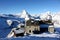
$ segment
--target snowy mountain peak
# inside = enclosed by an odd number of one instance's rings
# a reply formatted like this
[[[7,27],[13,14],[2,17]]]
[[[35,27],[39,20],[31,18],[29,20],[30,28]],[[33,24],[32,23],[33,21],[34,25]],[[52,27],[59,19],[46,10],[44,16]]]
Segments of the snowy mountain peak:
[[[25,18],[25,20],[29,20],[29,19],[31,15],[29,14],[28,13],[26,10],[23,10],[20,17],[23,18]]]
[[[29,13],[25,10],[23,10],[21,14],[21,15],[28,16],[31,14],[27,14]]]
[[[27,11],[25,10],[22,11],[23,14],[27,14]]]
[[[49,11],[45,12],[48,14],[51,14],[51,12]]]

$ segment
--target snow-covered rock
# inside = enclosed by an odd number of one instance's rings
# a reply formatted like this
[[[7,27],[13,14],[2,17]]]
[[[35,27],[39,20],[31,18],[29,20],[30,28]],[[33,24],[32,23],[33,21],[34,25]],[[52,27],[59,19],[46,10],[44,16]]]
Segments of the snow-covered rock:
[[[38,16],[39,17],[35,17],[34,20],[39,21],[40,21],[40,17]]]
[[[14,34],[14,32],[10,33],[7,37],[7,38],[11,38]]]
[[[7,23],[10,27],[12,23],[12,20],[7,20]]]
[[[17,27],[20,28],[21,28],[21,24],[18,24]]]
[[[51,20],[52,20],[51,11],[50,13],[49,11],[45,13],[40,15],[41,20],[46,20],[44,21]]]

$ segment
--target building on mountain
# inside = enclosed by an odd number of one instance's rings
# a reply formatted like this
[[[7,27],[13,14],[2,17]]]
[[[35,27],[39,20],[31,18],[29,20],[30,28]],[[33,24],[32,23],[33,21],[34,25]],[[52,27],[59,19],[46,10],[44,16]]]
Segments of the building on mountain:
[[[24,36],[25,30],[24,28],[13,28],[9,34],[8,33],[7,38],[15,37],[19,37],[20,35],[20,37]]]
[[[38,21],[33,21],[35,20],[31,19],[27,21],[26,22],[25,32],[28,34],[39,34],[40,30],[39,23]]]
[[[13,30],[14,34],[14,37],[23,36],[24,36],[25,30],[22,28],[15,28],[17,29]]]
[[[26,21],[26,25],[25,30],[26,28],[25,32],[29,34],[37,34],[45,32],[52,33],[54,33],[54,27],[52,22],[45,21],[41,20],[29,19],[30,20]]]
[[[51,24],[48,28],[49,33],[54,33],[55,31],[53,24],[52,26]]]
[[[54,29],[53,23],[48,22],[44,21],[41,21],[39,22],[40,26],[40,33],[46,32],[50,33],[54,33],[55,30]]]

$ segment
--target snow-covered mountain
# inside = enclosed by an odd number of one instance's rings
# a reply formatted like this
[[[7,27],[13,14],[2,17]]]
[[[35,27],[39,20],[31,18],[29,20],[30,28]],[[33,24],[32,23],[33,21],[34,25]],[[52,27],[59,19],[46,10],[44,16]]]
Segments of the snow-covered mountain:
[[[26,10],[23,10],[20,16],[20,18],[25,18],[25,20],[33,19],[38,20],[40,19],[40,17],[36,15],[33,16],[29,14]]]
[[[60,25],[60,14],[55,14],[53,18],[52,19],[53,22],[58,22]]]
[[[0,38],[6,37],[8,33],[11,31],[12,28],[10,28],[11,27],[11,25],[14,22],[14,27],[16,27],[18,23],[24,22],[25,20],[34,19],[34,20],[40,20],[41,19],[41,20],[46,20],[47,21],[47,20],[52,20],[53,23],[54,23],[55,28],[60,28],[60,14],[55,14],[52,17],[51,12],[49,11],[45,13],[40,15],[40,16],[36,16],[37,15],[33,16],[29,14],[26,10],[23,10],[20,15],[13,15],[13,14],[9,14],[10,15],[2,14],[0,15]],[[24,20],[22,18],[24,18]],[[39,14],[38,14],[39,15]],[[10,26],[10,27],[9,27]],[[59,29],[60,30],[60,29]],[[59,32],[60,32],[60,31]]]
[[[10,33],[11,29],[17,27],[18,24],[23,23],[24,23],[25,19],[23,18],[19,18],[14,15],[10,14],[12,15],[1,14],[0,17],[0,38],[6,38],[6,36]]]
[[[60,13],[56,13],[52,18],[52,22],[53,22],[55,27],[58,28],[60,28]]]
[[[28,19],[32,16],[29,14],[27,14],[29,13],[25,11],[27,10],[23,10],[20,16],[21,18],[25,18],[25,20],[30,20]]]
[[[60,24],[60,13],[56,14],[58,13],[52,15],[50,11],[45,12],[41,14],[39,15],[41,16],[36,16],[40,14],[35,15],[34,13],[34,16],[30,15],[26,10],[22,10],[22,11],[19,15],[7,14],[9,15],[3,14],[1,14],[0,17],[2,17],[6,19],[6,18],[10,18],[8,19],[13,18],[11,19],[15,18],[14,19],[20,18],[24,18],[26,20],[32,19],[37,20],[43,20],[47,21],[48,20],[52,20],[53,24],[55,22],[59,24]]]
[[[40,15],[41,20],[43,20],[47,21],[48,20],[52,20],[51,12],[49,11],[47,12],[46,12]]]

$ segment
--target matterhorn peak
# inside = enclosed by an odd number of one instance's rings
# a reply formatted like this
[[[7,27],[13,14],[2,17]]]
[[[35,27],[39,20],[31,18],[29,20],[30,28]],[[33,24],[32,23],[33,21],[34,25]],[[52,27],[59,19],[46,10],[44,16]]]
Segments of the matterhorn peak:
[[[25,10],[22,11],[23,14],[27,14],[27,11]]]
[[[20,17],[22,18],[26,18],[24,19],[27,20],[31,17],[30,16],[26,10],[23,10]]]
[[[27,11],[26,10],[22,10],[22,11],[21,15],[25,15],[23,16],[29,15]]]

